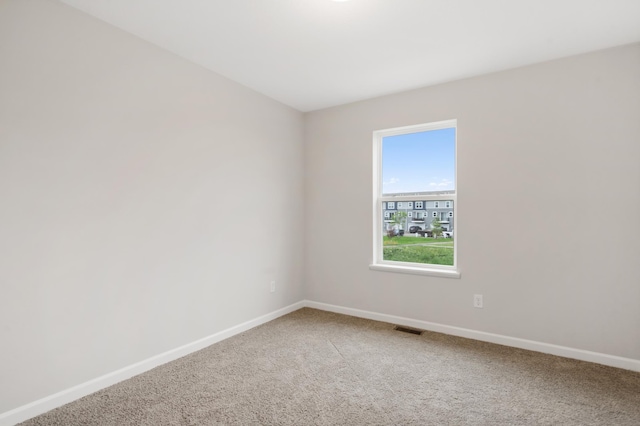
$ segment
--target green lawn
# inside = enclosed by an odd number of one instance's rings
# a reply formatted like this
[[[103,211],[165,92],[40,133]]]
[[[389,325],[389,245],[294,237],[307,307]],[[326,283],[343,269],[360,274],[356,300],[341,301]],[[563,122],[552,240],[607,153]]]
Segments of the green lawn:
[[[441,238],[405,237],[407,236],[389,238],[385,236],[383,239],[383,256],[384,260],[429,264],[448,265],[453,265],[453,239],[447,238]]]
[[[389,238],[388,236],[383,236],[383,244],[385,247],[390,246],[404,245],[411,244],[423,244],[427,243],[432,244],[436,244],[444,246],[453,247],[453,238],[431,238],[407,236]]]

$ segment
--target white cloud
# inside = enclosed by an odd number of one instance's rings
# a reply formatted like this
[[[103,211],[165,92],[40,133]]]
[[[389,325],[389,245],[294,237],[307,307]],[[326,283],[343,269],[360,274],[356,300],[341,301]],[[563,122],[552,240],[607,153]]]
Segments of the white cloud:
[[[383,184],[388,185],[394,184],[399,182],[401,180],[398,178],[393,177],[388,181],[383,182]]]
[[[436,187],[451,187],[453,183],[453,181],[448,179],[443,179],[439,182],[431,182],[430,181],[429,186]]]

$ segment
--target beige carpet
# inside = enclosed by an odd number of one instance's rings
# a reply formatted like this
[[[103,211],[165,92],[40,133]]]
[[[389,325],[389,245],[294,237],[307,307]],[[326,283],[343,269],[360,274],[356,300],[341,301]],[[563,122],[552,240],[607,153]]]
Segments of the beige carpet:
[[[418,336],[395,331],[393,325],[305,308],[25,422],[24,425],[524,425],[640,425],[640,374],[614,368],[429,332]]]

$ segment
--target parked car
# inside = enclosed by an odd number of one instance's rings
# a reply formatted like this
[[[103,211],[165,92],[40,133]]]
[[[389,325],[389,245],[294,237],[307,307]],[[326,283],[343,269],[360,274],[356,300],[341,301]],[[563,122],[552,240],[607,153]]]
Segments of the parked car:
[[[453,230],[449,231],[443,231],[442,233],[443,237],[448,238],[453,238]]]
[[[433,235],[432,231],[430,230],[420,230],[416,231],[416,233],[423,237],[432,237]]]
[[[387,235],[390,237],[397,236],[404,236],[404,232],[405,233],[404,229],[391,229],[387,231]]]
[[[417,232],[422,230],[422,227],[414,225],[409,227],[409,233],[417,233]]]

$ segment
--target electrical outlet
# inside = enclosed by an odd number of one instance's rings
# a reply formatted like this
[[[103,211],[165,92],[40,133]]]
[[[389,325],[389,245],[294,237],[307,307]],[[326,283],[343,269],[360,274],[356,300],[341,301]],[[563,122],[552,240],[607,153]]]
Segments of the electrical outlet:
[[[483,295],[479,294],[475,294],[473,297],[473,306],[476,308],[483,308]]]
[[[271,281],[270,284],[270,292],[272,292],[272,293],[276,291],[276,281]]]

